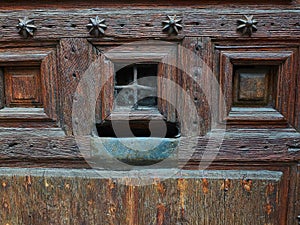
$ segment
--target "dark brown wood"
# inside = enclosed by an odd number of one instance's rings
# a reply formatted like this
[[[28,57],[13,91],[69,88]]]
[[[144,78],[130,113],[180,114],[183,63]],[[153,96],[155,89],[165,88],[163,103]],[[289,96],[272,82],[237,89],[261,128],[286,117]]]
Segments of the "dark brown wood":
[[[4,75],[5,79],[4,83],[6,92],[5,97],[6,95],[5,104],[8,107],[40,107],[43,105],[42,98],[42,92],[40,70],[37,66],[37,68],[28,67],[30,68],[22,67],[11,67],[5,68]]]
[[[101,90],[100,94],[101,98],[98,98],[98,102],[100,102],[96,105],[97,109],[96,110],[96,122],[100,122],[108,118],[112,111],[114,103],[114,67],[113,63],[102,54],[100,56],[101,72],[102,76],[101,80],[102,80],[101,84],[103,87]],[[99,117],[100,117],[98,120],[97,119]]]
[[[73,131],[72,128],[72,108],[74,97],[78,83],[95,58],[96,54],[93,48],[93,46],[88,43],[86,39],[77,39],[73,38],[71,39],[62,39],[60,43],[59,50],[59,74],[60,78],[59,89],[59,93],[61,97],[60,102],[62,115],[60,118],[62,127],[68,135],[71,135]]]
[[[94,18],[98,16],[106,19],[108,28],[105,33],[107,37],[135,38],[150,37],[168,38],[169,34],[162,32],[162,26],[161,21],[165,20],[166,14],[170,13],[183,18],[183,30],[179,33],[178,38],[195,35],[239,38],[243,37],[236,29],[237,20],[243,16],[249,14],[249,10],[241,5],[241,8],[236,8],[230,7],[225,9],[218,7],[213,9],[205,8],[196,9],[190,8],[184,8],[177,6],[171,8],[165,7],[158,8],[154,6],[146,8],[133,8],[121,11],[117,8],[106,7],[104,12],[97,4],[96,9],[74,9],[67,12],[61,9],[60,11],[51,9],[38,11],[30,10],[23,11],[24,9],[17,12],[11,11],[6,11],[0,21],[5,26],[2,30],[2,37],[6,40],[22,40],[16,29],[17,19],[19,15],[28,13],[35,22],[37,29],[33,38],[34,40],[47,39],[56,39],[68,37],[76,37],[89,38],[91,37],[86,26],[90,18]],[[251,36],[255,38],[276,37],[298,37],[300,34],[297,20],[299,12],[287,4],[287,6],[271,10],[267,10],[263,6],[252,14],[257,20],[262,21],[258,25],[258,31]],[[134,20],[129,16],[134,15]]]
[[[39,0],[19,1],[10,0],[1,3],[0,10],[0,190],[0,223],[7,224],[162,224],[257,225],[295,225],[300,211],[299,195],[300,127],[300,94],[299,59],[300,49],[299,0],[223,1],[140,1],[85,1],[74,0],[52,1]],[[147,170],[137,167],[132,171],[107,171],[116,168],[115,162],[97,151],[91,151],[90,143],[98,138],[93,126],[113,116],[119,120],[126,121],[123,112],[113,112],[114,88],[114,65],[120,63],[132,63],[150,61],[158,63],[158,92],[162,97],[157,104],[160,114],[148,111],[131,115],[130,119],[143,120],[166,120],[180,126],[181,134],[177,157],[172,158],[171,168]],[[250,36],[241,34],[237,29],[237,23],[244,15],[251,16],[257,21],[257,31]],[[177,35],[163,32],[163,22],[168,14],[182,19],[182,28]],[[16,28],[19,18],[33,18],[36,29],[33,36],[22,37]],[[97,37],[90,33],[87,24],[97,16],[104,19],[107,26],[104,34]],[[243,75],[238,69],[251,66],[268,67],[271,73],[254,78]],[[26,76],[10,79],[18,66]],[[78,142],[78,137],[74,137],[80,126],[86,142]],[[18,98],[22,98],[24,109],[14,107]],[[98,159],[97,173],[90,168],[96,165],[88,162]],[[175,83],[176,87],[163,82],[161,78],[165,78]],[[190,103],[196,108],[196,114],[190,111]],[[186,91],[188,98],[183,98],[181,90]],[[201,170],[203,164],[208,163],[207,170]],[[33,67],[35,76],[28,77]],[[34,94],[39,86],[41,95]]]
[[[2,99],[3,107],[8,106],[5,110],[1,110],[1,119],[2,126],[11,126],[16,127],[20,126],[20,121],[25,123],[31,121],[35,123],[31,124],[29,123],[21,125],[29,127],[34,126],[49,126],[46,122],[53,121],[52,126],[56,126],[56,122],[58,110],[57,98],[58,100],[57,90],[56,55],[53,48],[53,42],[50,47],[47,43],[47,47],[43,46],[39,46],[23,48],[17,48],[13,46],[6,48],[2,45],[0,49],[1,67],[4,71],[3,76],[3,86],[6,93],[6,97]],[[38,112],[29,106],[40,107],[44,109]],[[17,106],[26,107],[27,109],[13,109]],[[16,73],[20,74],[17,76],[13,75]],[[23,78],[20,80],[15,78]]]
[[[276,79],[276,72],[271,74],[268,67],[259,68],[249,68],[238,68],[235,72],[233,80],[234,80],[233,93],[234,105],[247,105],[251,107],[259,105],[268,106],[272,106],[273,98],[275,94],[271,93],[276,87],[277,82],[275,83],[271,81]]]
[[[12,223],[18,221],[23,224],[32,223],[59,224],[63,222],[77,224],[84,222],[91,224],[100,224],[104,222],[108,224],[174,224],[178,223],[203,224],[221,224],[225,221],[236,223],[243,222],[249,222],[249,224],[257,224],[251,215],[256,214],[260,222],[264,223],[268,221],[279,225],[277,210],[281,207],[276,200],[286,197],[279,187],[284,178],[282,172],[272,171],[249,171],[245,170],[239,171],[230,170],[226,171],[209,171],[202,173],[190,171],[182,174],[175,174],[171,179],[162,171],[157,171],[157,175],[153,177],[152,171],[144,171],[148,176],[142,182],[132,175],[128,174],[126,179],[117,178],[124,176],[123,172],[112,174],[102,171],[93,171],[54,169],[34,169],[28,170],[12,169],[5,170],[1,169],[1,197],[2,201],[1,222]],[[244,217],[237,217],[230,213],[233,208],[238,210]],[[246,190],[244,180],[247,180],[247,185],[251,180],[251,188]],[[149,185],[139,186],[144,182],[148,181]],[[246,204],[251,202],[256,201],[256,205]],[[16,196],[11,196],[10,192],[15,192]],[[13,210],[19,206],[23,210]],[[241,201],[245,204],[241,207]],[[282,214],[284,218],[284,210]]]
[[[295,201],[293,206],[295,211],[294,210],[294,214],[292,214],[292,218],[291,221],[294,221],[294,219],[296,216],[299,220],[300,210],[300,169],[299,164],[297,168],[296,181],[295,196],[294,201]]]
[[[4,71],[2,70],[0,70],[0,109],[4,108],[5,106],[5,90],[4,86],[5,88],[4,83]]]
[[[242,46],[232,46],[230,51],[230,46],[226,46],[224,50],[220,47],[216,47],[221,49],[220,56],[220,80],[222,89],[224,92],[224,96],[226,99],[226,107],[227,113],[231,112],[231,109],[234,104],[232,101],[233,87],[233,78],[235,66],[246,65],[246,66],[257,65],[279,65],[277,74],[278,80],[275,84],[270,85],[274,87],[276,83],[275,105],[274,108],[280,113],[281,113],[290,124],[295,127],[294,117],[295,105],[295,87],[297,80],[296,73],[297,75],[297,67],[288,65],[295,65],[294,60],[298,57],[296,49],[282,49],[282,52],[277,52],[273,49],[267,49],[266,47],[252,46],[257,49],[254,52],[247,50]],[[276,117],[270,116],[260,116],[261,119],[264,118],[269,121]],[[287,86],[289,86],[289,91],[285,90]],[[230,113],[229,115],[229,123],[231,118]],[[240,119],[244,121],[245,117]]]
[[[238,2],[234,0],[226,0],[221,7],[219,1],[215,0],[209,1],[207,0],[199,2],[194,0],[188,1],[181,0],[177,0],[170,2],[166,0],[151,2],[145,2],[140,0],[136,0],[128,2],[124,0],[118,1],[112,1],[104,0],[101,6],[104,8],[120,8],[120,6],[128,7],[133,6],[138,8],[163,7],[173,8],[177,6],[190,7],[199,8],[197,9],[205,8],[209,8],[213,7],[216,8],[229,7],[233,5],[244,6],[248,6],[265,9],[267,7],[274,6],[274,2],[279,8],[293,8],[299,4],[299,0],[294,1],[284,0],[276,0],[273,2],[270,2],[270,0],[265,0],[259,1],[255,0],[250,2],[246,0],[242,0]],[[92,8],[99,7],[98,0],[93,0],[88,2],[83,2],[79,0],[73,1],[69,0],[50,2],[46,0],[39,1],[33,0],[26,1],[26,6],[23,1],[14,2],[15,1],[11,0],[4,3],[0,8],[4,10],[17,9],[29,9],[48,8],[63,9],[67,8],[71,9],[82,8]],[[12,6],[13,1],[14,3]]]
[[[176,91],[172,90],[170,86],[166,85],[167,82],[176,82],[178,76],[176,67],[177,63],[177,59],[176,55],[177,49],[176,44],[164,42],[142,41],[141,42],[123,43],[125,45],[117,46],[106,46],[104,49],[96,43],[94,44],[102,50],[99,58],[103,76],[102,79],[103,79],[102,83],[103,87],[101,91],[102,97],[98,101],[97,107],[102,106],[101,119],[103,120],[111,118],[110,114],[115,115],[121,113],[112,111],[115,99],[114,94],[114,82],[115,64],[122,63],[128,65],[135,63],[147,62],[158,63],[158,69],[157,78],[158,86],[157,90],[158,102],[158,109],[167,121],[176,122],[176,115],[175,110],[172,106],[176,101]],[[139,117],[140,113],[138,111],[134,117]],[[157,117],[156,113],[153,114],[153,118]]]
[[[198,144],[191,158],[185,143],[192,140],[187,139],[183,139],[179,149],[179,166],[183,161],[185,165],[188,156],[189,161],[184,167],[197,169],[204,153],[208,151],[217,153],[214,163],[223,163],[225,164],[233,162],[240,163],[282,163],[297,162],[300,158],[300,138],[298,133],[291,129],[285,129],[285,132],[280,129],[233,129],[225,134],[223,142],[217,145],[221,144],[221,148],[206,149],[208,140],[214,141],[218,141],[218,139],[203,137],[198,139]],[[16,167],[20,166],[27,167],[78,167],[89,168],[84,159],[91,160],[89,149],[81,148],[79,151],[76,140],[72,137],[63,137],[63,132],[57,128],[34,128],[30,129],[18,128],[14,129],[8,128],[3,128],[0,133],[2,137],[0,139],[0,148],[1,152],[0,157],[1,166],[12,166]],[[105,166],[109,160],[100,155],[95,154],[94,157],[102,158]],[[208,161],[214,158],[207,158]]]

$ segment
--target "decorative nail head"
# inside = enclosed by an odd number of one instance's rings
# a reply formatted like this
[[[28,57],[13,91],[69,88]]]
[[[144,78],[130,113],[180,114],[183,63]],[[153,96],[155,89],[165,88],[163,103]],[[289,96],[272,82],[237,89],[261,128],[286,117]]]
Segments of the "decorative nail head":
[[[161,29],[165,32],[168,32],[170,36],[172,34],[177,35],[182,28],[183,28],[181,24],[182,20],[182,19],[177,17],[176,15],[172,16],[167,15],[169,16],[167,16],[168,19],[162,22],[163,24],[163,29]]]
[[[18,26],[17,24],[18,33],[24,37],[27,38],[34,35],[34,31],[38,28],[34,25],[34,21],[29,19],[27,18],[29,17],[24,17],[24,19],[18,19],[19,21]]]
[[[99,17],[97,16],[94,18],[90,18],[90,22],[91,23],[87,24],[87,28],[89,29],[89,33],[92,35],[97,36],[104,35],[105,31],[107,28],[106,24],[105,23],[105,19],[99,19]]]
[[[244,15],[245,19],[240,19],[236,22],[238,22],[238,25],[237,30],[241,32],[243,33],[241,34],[249,34],[247,35],[251,36],[253,32],[257,31],[257,26],[256,26],[258,22],[254,18],[253,20],[253,15],[249,16]]]

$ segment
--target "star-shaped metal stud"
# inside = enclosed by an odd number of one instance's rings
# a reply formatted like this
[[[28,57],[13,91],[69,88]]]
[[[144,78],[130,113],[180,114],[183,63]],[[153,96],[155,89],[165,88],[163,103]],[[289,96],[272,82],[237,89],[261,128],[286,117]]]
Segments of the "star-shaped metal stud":
[[[38,28],[34,25],[34,21],[32,20],[30,20],[26,17],[23,18],[25,19],[19,19],[19,22],[17,26],[19,34],[20,34],[24,37],[27,38],[28,36],[32,36],[34,35],[34,31]]]
[[[237,30],[241,31],[243,35],[244,34],[249,34],[247,35],[251,36],[253,32],[257,31],[257,29],[256,24],[258,23],[257,21],[253,19],[253,15],[249,16],[244,15],[245,19],[239,19],[238,21],[238,25]]]
[[[177,35],[182,28],[181,21],[182,23],[182,19],[181,18],[177,18],[177,16],[176,15],[172,16],[167,15],[168,19],[168,20],[162,22],[164,26],[162,30],[165,31],[166,31],[170,34],[174,34]]]
[[[97,15],[95,18],[91,18],[89,24],[87,24],[87,28],[89,29],[89,33],[92,35],[99,36],[104,34],[107,27],[105,24],[105,19],[101,19],[101,21]]]

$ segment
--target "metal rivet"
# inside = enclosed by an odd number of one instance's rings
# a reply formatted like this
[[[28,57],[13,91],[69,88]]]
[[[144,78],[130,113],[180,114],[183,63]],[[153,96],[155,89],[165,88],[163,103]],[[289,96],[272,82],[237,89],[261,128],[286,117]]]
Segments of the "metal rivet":
[[[90,22],[91,23],[87,24],[87,28],[89,29],[89,33],[92,35],[97,36],[104,35],[105,31],[107,28],[107,26],[105,24],[105,19],[99,19],[99,17],[97,16],[94,18],[90,18]]]
[[[246,34],[250,36],[251,36],[253,32],[257,31],[257,29],[256,24],[259,22],[253,19],[253,15],[249,16],[244,15],[245,19],[240,19],[236,22],[238,22],[238,25],[237,30],[242,32],[242,34]]]
[[[168,32],[169,35],[173,34],[177,35],[182,28],[181,21],[182,23],[182,19],[181,18],[177,18],[177,16],[176,15],[172,16],[169,16],[168,14],[167,18],[169,19],[162,22],[164,27],[163,28],[162,30],[165,32]]]
[[[34,21],[32,20],[30,20],[26,17],[23,18],[25,19],[19,19],[19,22],[17,26],[19,34],[21,34],[23,37],[28,38],[29,36],[33,36],[34,35],[34,31],[38,28],[34,25]]]

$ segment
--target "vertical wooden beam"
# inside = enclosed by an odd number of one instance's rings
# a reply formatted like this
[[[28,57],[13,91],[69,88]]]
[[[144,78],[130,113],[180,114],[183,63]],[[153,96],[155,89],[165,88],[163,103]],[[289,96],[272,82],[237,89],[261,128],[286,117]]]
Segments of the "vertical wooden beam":
[[[4,72],[2,68],[0,68],[0,109],[4,107],[5,105],[5,88],[4,84],[5,86],[4,81]]]
[[[68,135],[72,135],[72,107],[74,95],[79,81],[84,73],[89,67],[96,58],[96,54],[94,49],[92,45],[85,39],[79,38],[65,38],[61,40],[59,46],[59,67],[60,83],[59,87],[61,99],[62,113],[61,118],[61,122],[64,129]]]
[[[179,52],[179,63],[181,69],[179,77],[179,83],[183,90],[185,90],[189,95],[191,100],[196,108],[197,108],[198,118],[191,118],[190,116],[189,107],[187,107],[188,102],[180,102],[178,103],[181,115],[185,116],[184,120],[186,124],[182,124],[182,130],[183,136],[186,130],[192,129],[189,124],[199,123],[200,130],[200,134],[203,135],[210,129],[211,121],[211,111],[210,104],[214,103],[212,97],[219,95],[216,93],[212,93],[214,76],[213,78],[212,63],[213,46],[209,38],[186,37],[182,43],[182,47]]]

